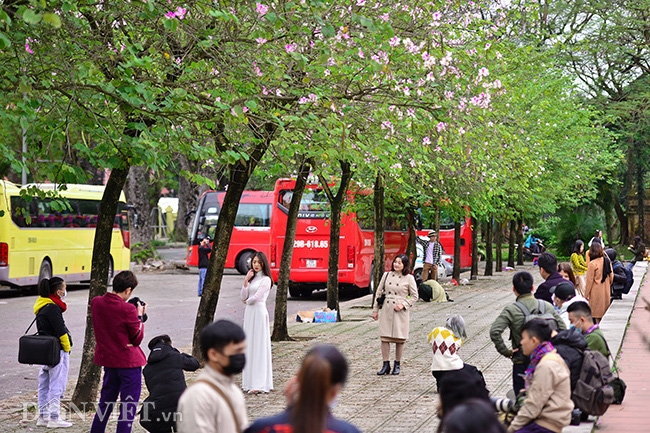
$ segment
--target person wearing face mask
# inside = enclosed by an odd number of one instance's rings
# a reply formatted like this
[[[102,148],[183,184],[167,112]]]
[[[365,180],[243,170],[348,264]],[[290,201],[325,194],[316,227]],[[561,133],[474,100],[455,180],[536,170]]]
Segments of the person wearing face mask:
[[[178,433],[241,433],[248,423],[246,408],[243,392],[236,384],[233,376],[242,372],[246,363],[246,337],[244,331],[239,325],[227,320],[219,320],[203,328],[199,337],[199,342],[205,366],[197,378],[181,395],[178,406],[177,429]]]
[[[38,287],[39,297],[36,301],[33,310],[36,317],[36,323],[39,334],[58,337],[61,343],[60,362],[54,366],[42,366],[39,375],[38,398],[39,412],[37,426],[46,426],[50,428],[62,428],[71,427],[72,423],[66,421],[60,417],[60,402],[65,391],[69,367],[69,357],[72,344],[70,333],[65,324],[63,314],[67,309],[64,299],[66,295],[66,283],[62,278],[54,277],[50,279],[45,278],[40,281]]]
[[[331,415],[330,409],[344,385],[348,374],[348,367],[346,359],[334,345],[318,345],[311,349],[304,358],[297,376],[290,380],[285,393],[287,399],[288,407],[284,412],[278,415],[257,420],[243,433],[284,433],[289,432],[312,433],[361,433],[356,427]]]
[[[272,357],[268,311],[266,305],[266,301],[273,282],[268,261],[264,253],[256,251],[251,261],[252,268],[246,276],[241,291],[241,300],[246,306],[244,316],[244,323],[243,328],[248,340],[246,355],[248,362],[243,370],[242,381],[242,388],[250,394],[255,394],[259,392],[268,392],[273,389]]]
[[[99,403],[91,428],[91,433],[103,433],[119,395],[120,399],[120,412],[117,424],[117,433],[127,433],[131,432],[141,391],[142,368],[146,363],[146,357],[139,346],[144,336],[143,316],[146,312],[146,304],[133,305],[127,302],[139,282],[132,271],[122,271],[113,278],[113,291],[91,299],[91,317],[96,340],[94,363],[105,368]]]
[[[610,354],[607,343],[602,332],[599,328],[599,324],[594,324],[591,310],[587,302],[577,302],[569,306],[567,310],[569,315],[571,326],[577,328],[584,336],[587,342],[588,349],[600,352],[606,358],[608,358]]]

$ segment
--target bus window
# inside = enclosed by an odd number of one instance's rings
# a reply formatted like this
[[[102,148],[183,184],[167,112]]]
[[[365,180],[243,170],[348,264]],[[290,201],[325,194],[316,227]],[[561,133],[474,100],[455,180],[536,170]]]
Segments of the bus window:
[[[307,218],[328,219],[330,214],[329,209],[329,203],[325,192],[321,189],[306,189],[301,199],[298,217],[300,219]],[[286,214],[288,214],[288,210],[293,194],[293,190],[283,190],[279,192],[278,199],[278,207]]]
[[[260,203],[252,203],[250,204],[240,203],[235,220],[235,226],[244,227],[270,227],[270,210],[268,204]]]

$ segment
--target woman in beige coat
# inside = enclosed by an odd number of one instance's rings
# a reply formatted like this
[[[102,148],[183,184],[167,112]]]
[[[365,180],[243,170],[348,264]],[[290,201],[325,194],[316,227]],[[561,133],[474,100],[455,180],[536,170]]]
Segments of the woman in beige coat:
[[[405,343],[409,335],[409,308],[414,305],[418,298],[418,293],[415,279],[410,273],[409,259],[406,255],[400,254],[394,260],[390,271],[383,276],[376,294],[372,316],[374,320],[379,320],[379,333],[381,341],[381,350],[383,361],[382,369],[376,374],[385,375],[391,373],[389,360],[390,350],[390,343],[395,343],[395,360],[392,374],[397,376],[400,372],[400,363]],[[381,317],[379,313],[380,308],[377,299],[385,295],[383,303]]]
[[[610,260],[604,253],[602,245],[598,242],[593,242],[588,253],[590,260],[587,268],[586,281],[585,298],[588,299],[590,307],[592,311],[592,315],[596,322],[599,323],[609,307],[610,303],[610,289],[614,276],[612,266]]]

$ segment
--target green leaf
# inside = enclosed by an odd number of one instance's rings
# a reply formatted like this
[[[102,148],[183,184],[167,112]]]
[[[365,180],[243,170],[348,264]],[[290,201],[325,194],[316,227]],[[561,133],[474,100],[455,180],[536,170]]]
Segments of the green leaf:
[[[36,14],[33,10],[28,8],[24,11],[23,15],[23,19],[26,23],[31,24],[36,24],[40,22],[42,18],[41,14]]]
[[[4,50],[8,49],[11,45],[11,43],[9,39],[4,33],[0,32],[0,50]]]
[[[61,21],[60,17],[56,14],[52,13],[45,13],[43,16],[43,21],[51,25],[55,28],[60,28],[61,26]]]
[[[249,100],[245,102],[245,104],[249,109],[253,110],[258,107],[256,101],[252,100]]]

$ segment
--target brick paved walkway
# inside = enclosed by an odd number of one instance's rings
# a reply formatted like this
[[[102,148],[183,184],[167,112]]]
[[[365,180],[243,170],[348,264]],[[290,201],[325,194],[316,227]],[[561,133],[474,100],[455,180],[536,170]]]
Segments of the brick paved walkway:
[[[489,389],[493,396],[504,396],[511,386],[511,362],[497,354],[489,337],[489,327],[503,307],[514,300],[511,282],[513,272],[504,272],[492,277],[482,277],[471,285],[452,288],[448,292],[455,302],[439,304],[419,302],[411,309],[410,341],[406,344],[401,375],[377,377],[375,373],[381,365],[378,336],[378,324],[370,319],[369,297],[342,303],[344,322],[331,324],[306,324],[291,322],[289,326],[290,333],[297,341],[272,343],[275,391],[265,395],[247,396],[248,413],[252,420],[277,413],[284,409],[283,386],[297,370],[304,354],[313,344],[325,342],[336,344],[346,355],[350,364],[349,380],[339,399],[333,414],[353,423],[365,432],[435,432],[438,422],[436,415],[437,395],[435,391],[435,381],[430,374],[431,350],[426,337],[433,327],[442,325],[447,317],[453,314],[461,314],[467,322],[469,337],[459,353],[465,362],[476,366],[483,371]],[[22,404],[29,398],[29,394],[0,402],[0,431],[23,432],[36,430],[35,422],[20,424],[23,415]],[[88,431],[92,416],[84,421],[73,419],[75,426],[65,431],[77,433]],[[516,269],[530,271],[535,278],[536,286],[542,281],[537,267],[525,266]],[[134,426],[133,432],[144,432],[139,426]],[[108,431],[115,428],[111,420]],[[187,376],[189,382],[195,375],[191,374]],[[143,400],[146,395],[143,387]]]
[[[640,289],[639,297],[633,311],[623,343],[620,358],[617,364],[620,370],[620,376],[628,386],[624,402],[619,406],[612,405],[600,419],[594,431],[623,433],[650,432],[650,413],[648,409],[650,405],[650,368],[647,363],[650,358],[650,314],[643,299],[650,301],[650,279],[646,279]]]

